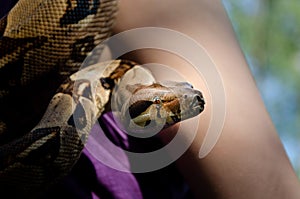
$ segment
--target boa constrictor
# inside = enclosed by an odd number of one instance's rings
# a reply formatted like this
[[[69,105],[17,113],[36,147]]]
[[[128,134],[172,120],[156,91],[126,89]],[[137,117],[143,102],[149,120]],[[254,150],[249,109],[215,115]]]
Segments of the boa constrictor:
[[[172,82],[160,83],[154,82],[152,77],[150,83],[126,85],[126,81],[122,83],[122,78],[131,72],[145,71],[134,62],[123,60],[116,60],[99,64],[89,63],[89,66],[75,73],[90,51],[96,47],[101,41],[109,36],[118,2],[111,0],[19,0],[9,14],[0,20],[0,75],[1,79],[0,92],[1,111],[0,124],[0,193],[15,191],[26,194],[30,194],[55,182],[67,174],[79,158],[91,128],[97,119],[106,109],[108,104],[111,100],[113,89],[120,90],[115,99],[122,123],[129,128],[144,127],[154,123],[165,127],[197,115],[203,111],[204,101],[201,92],[194,89],[189,84]],[[146,72],[140,75],[152,76]]]

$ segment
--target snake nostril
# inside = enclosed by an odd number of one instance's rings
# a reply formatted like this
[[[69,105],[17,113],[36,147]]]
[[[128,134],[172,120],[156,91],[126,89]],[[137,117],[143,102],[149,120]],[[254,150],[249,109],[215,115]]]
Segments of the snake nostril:
[[[195,95],[193,99],[192,105],[195,106],[200,105],[204,105],[205,103],[203,99],[200,95]]]
[[[194,103],[200,102],[201,101],[201,97],[198,95],[197,94],[194,98]]]

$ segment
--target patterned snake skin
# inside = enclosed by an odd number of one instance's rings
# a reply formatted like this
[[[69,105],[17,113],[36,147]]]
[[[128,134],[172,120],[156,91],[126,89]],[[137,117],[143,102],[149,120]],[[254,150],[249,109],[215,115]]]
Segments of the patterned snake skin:
[[[111,92],[126,72],[132,70],[138,64],[123,60],[117,60],[107,63],[94,64],[89,62],[90,66],[77,72],[83,61],[96,46],[101,50],[98,44],[111,35],[111,29],[117,9],[117,0],[19,0],[7,16],[1,19],[0,24],[0,153],[0,196],[8,191],[33,196],[35,192],[40,191],[65,176],[71,169],[78,159],[84,146],[85,141],[93,124],[105,109],[106,103],[110,100]],[[181,118],[178,95],[169,102],[156,98],[152,102],[148,95],[145,99],[144,95],[130,107],[131,116],[136,118],[140,115],[151,110],[152,105],[156,111],[155,116],[161,115],[161,110],[165,110],[166,114],[172,113],[168,126],[187,118]],[[200,92],[185,84],[178,86],[183,88],[178,90],[179,93],[188,90],[192,100],[184,98],[189,107],[193,106],[188,118],[199,114],[204,109],[204,101]],[[156,83],[147,87],[143,86],[135,91],[137,97],[143,89],[161,89],[165,95],[169,87]],[[143,118],[142,125],[147,125]],[[149,116],[149,120],[154,118]]]
[[[59,144],[58,140],[60,135],[54,134],[59,132],[58,128],[42,130],[37,133],[31,130],[39,122],[58,87],[65,79],[77,70],[90,51],[111,34],[111,29],[117,9],[117,1],[113,0],[19,0],[7,16],[0,20],[1,35],[0,46],[0,145],[0,183],[2,191],[8,189],[19,192],[28,192],[43,187],[69,170],[83,146],[77,138],[70,137],[70,143],[67,150],[74,152],[73,160],[67,161],[65,165],[58,168],[53,167],[51,158],[45,161],[42,156],[57,156]],[[29,147],[38,147],[35,141],[53,135],[44,149],[22,160],[18,155]],[[8,169],[8,165],[22,163],[26,165],[35,165],[30,167],[14,168]],[[9,145],[6,143],[14,143]]]

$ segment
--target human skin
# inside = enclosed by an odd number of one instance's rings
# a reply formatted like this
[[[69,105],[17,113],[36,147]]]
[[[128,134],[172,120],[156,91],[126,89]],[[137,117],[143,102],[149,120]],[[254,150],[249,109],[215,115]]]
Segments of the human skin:
[[[114,28],[114,34],[134,28],[151,26],[152,27],[162,27],[172,29],[188,35],[204,47],[214,62],[222,78],[226,97],[226,116],[224,126],[219,139],[211,152],[203,158],[199,158],[199,151],[210,122],[212,103],[209,92],[204,79],[195,79],[193,74],[185,69],[192,67],[186,61],[170,53],[157,50],[140,50],[127,55],[126,57],[141,63],[147,63],[154,62],[170,66],[186,76],[197,88],[201,88],[206,102],[205,110],[201,115],[197,135],[189,149],[176,162],[178,168],[189,184],[196,198],[237,199],[259,199],[264,198],[281,199],[285,198],[294,199],[300,198],[300,185],[298,180],[263,102],[235,35],[230,22],[221,1],[199,0],[119,0],[119,10]],[[178,126],[173,126],[160,134],[162,140],[167,143],[175,134]],[[190,135],[188,128],[182,139]],[[123,42],[130,46],[129,42]]]

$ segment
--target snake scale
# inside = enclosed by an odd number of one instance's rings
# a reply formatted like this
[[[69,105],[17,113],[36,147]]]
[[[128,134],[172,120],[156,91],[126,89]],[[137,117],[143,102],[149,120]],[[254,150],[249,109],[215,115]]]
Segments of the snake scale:
[[[140,66],[134,62],[126,60],[114,60],[103,63],[88,63],[89,67],[79,70],[82,63],[92,50],[111,34],[111,30],[117,10],[117,1],[113,0],[19,0],[7,16],[3,17],[0,22],[0,108],[0,192],[16,192],[30,195],[45,188],[68,174],[80,156],[89,132],[96,121],[106,109],[107,104],[111,99],[113,89],[118,87],[122,78],[131,71],[141,71]],[[165,127],[197,115],[204,110],[204,101],[200,91],[193,89],[191,85],[184,83],[169,82],[163,83],[152,82],[148,85],[136,84],[125,87],[126,92],[120,95],[120,111],[129,113],[130,119],[125,117],[128,126],[135,124],[141,127],[146,126],[154,120],[157,124],[163,120]],[[130,97],[124,96],[130,94]]]

